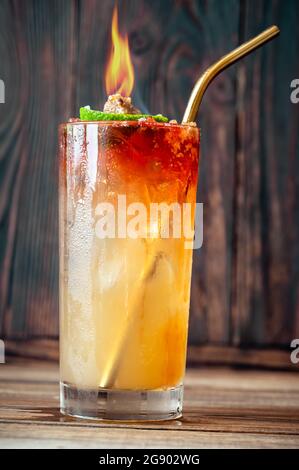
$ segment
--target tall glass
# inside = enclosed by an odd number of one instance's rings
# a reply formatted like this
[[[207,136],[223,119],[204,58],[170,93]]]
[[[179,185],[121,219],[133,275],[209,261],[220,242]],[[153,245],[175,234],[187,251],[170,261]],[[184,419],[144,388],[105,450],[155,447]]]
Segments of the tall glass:
[[[78,417],[93,418],[147,420],[178,418],[182,413],[183,381],[185,370],[192,256],[183,226],[180,232],[176,224],[189,202],[191,226],[194,222],[199,150],[199,130],[195,127],[144,120],[133,122],[70,122],[60,126],[60,344],[61,412]],[[170,207],[168,221],[163,209]]]

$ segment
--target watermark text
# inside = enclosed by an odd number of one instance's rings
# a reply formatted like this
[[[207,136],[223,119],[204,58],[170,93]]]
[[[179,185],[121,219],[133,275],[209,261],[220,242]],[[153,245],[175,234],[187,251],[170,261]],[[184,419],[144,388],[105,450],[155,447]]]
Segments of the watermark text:
[[[96,218],[95,229],[96,236],[100,239],[111,238],[130,238],[132,239],[145,238],[153,239],[158,238],[166,239],[170,238],[175,239],[183,239],[185,249],[197,249],[201,247],[203,242],[203,203],[185,203],[181,204],[177,202],[169,203],[151,203],[147,206],[141,202],[127,203],[126,195],[118,195],[117,205],[109,202],[104,202],[100,203],[96,206],[95,213]]]
[[[5,103],[5,86],[4,81],[0,79],[0,102],[1,104]]]
[[[294,350],[291,352],[290,359],[293,364],[298,364],[299,362],[299,338],[297,339],[293,339],[291,342],[290,347]]]
[[[6,363],[5,362],[5,345],[3,340],[0,340],[0,364]]]
[[[290,99],[293,104],[295,104],[299,103],[299,79],[293,79],[291,82],[290,86],[293,90],[290,95]]]

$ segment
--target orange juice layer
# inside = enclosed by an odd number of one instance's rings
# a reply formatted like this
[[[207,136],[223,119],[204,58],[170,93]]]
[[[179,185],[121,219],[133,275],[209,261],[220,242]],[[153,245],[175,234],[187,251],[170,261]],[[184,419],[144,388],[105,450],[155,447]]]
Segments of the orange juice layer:
[[[61,353],[61,379],[82,388],[96,388],[100,385],[106,366],[121,342],[125,332],[126,342],[117,360],[117,370],[112,387],[119,389],[163,389],[175,386],[182,382],[185,367],[192,252],[184,247],[184,239],[143,238],[133,239],[100,239],[96,236],[95,229],[97,219],[96,208],[101,201],[116,204],[118,194],[126,195],[128,202],[141,202],[148,206],[152,202],[195,202],[197,177],[199,129],[167,125],[121,125],[86,124],[69,124],[61,128],[60,195],[60,237],[61,241],[60,288]],[[153,266],[146,278],[142,274],[147,265]]]

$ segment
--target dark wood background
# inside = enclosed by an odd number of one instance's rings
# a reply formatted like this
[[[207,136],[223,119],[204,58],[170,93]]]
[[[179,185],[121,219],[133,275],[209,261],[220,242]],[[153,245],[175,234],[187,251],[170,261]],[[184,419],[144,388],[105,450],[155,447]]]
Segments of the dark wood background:
[[[280,37],[219,76],[211,86],[204,99],[199,118],[202,134],[200,182],[198,200],[204,203],[204,244],[201,250],[194,253],[190,330],[190,359],[194,360],[289,367],[289,347],[291,339],[299,337],[299,106],[290,102],[290,82],[299,75],[299,1],[292,0],[119,0],[121,27],[128,31],[136,74],[135,101],[143,109],[181,119],[193,83],[201,72],[217,58],[273,23],[281,27]],[[6,84],[6,104],[0,104],[0,262],[1,284],[0,311],[0,337],[5,338],[8,350],[24,354],[57,357],[58,328],[57,124],[77,114],[80,105],[102,106],[104,101],[103,72],[108,50],[110,25],[114,0],[0,0],[0,77]]]

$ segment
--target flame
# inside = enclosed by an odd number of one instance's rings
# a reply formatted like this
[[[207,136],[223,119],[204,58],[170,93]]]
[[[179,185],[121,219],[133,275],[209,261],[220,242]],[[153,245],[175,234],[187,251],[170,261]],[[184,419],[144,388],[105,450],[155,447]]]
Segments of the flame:
[[[115,7],[113,12],[111,32],[112,40],[112,47],[106,68],[105,79],[106,91],[108,95],[116,93],[119,93],[123,96],[130,96],[134,83],[134,71],[130,55],[128,39],[127,34],[122,37],[118,28],[118,14],[117,7]]]

